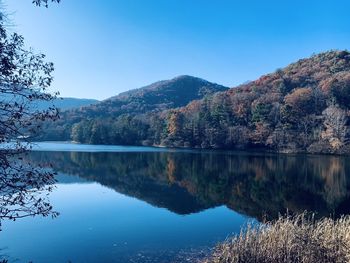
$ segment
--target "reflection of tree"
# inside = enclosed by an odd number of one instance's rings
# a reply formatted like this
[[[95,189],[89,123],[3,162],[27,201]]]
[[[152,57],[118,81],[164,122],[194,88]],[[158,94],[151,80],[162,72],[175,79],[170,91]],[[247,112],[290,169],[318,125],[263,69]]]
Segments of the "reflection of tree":
[[[167,165],[167,176],[170,183],[175,183],[176,181],[176,176],[175,174],[176,170],[176,166],[173,160],[171,159],[169,159]]]
[[[3,263],[16,262],[16,259],[11,258],[7,253],[7,250],[9,250],[5,247],[0,247],[0,263]]]
[[[24,217],[38,215],[48,216],[50,214],[54,216],[57,214],[51,212],[52,208],[50,204],[46,199],[45,193],[52,190],[53,184],[54,183],[53,174],[51,170],[44,169],[39,166],[38,167],[34,167],[29,164],[19,161],[15,162],[10,162],[8,168],[0,167],[0,187],[1,191],[0,202],[0,220],[7,219],[13,220]]]
[[[136,197],[157,206],[165,207],[175,212],[183,214],[196,212],[200,210],[219,205],[225,205],[239,212],[261,219],[266,214],[270,219],[287,210],[291,212],[301,212],[305,210],[315,211],[322,215],[333,213],[347,212],[349,208],[345,205],[349,198],[349,180],[347,174],[350,168],[350,163],[347,157],[271,155],[256,154],[214,153],[164,152],[142,153],[47,153],[34,152],[31,157],[35,160],[54,163],[57,170],[67,173],[75,174],[87,179],[97,181],[122,193]]]

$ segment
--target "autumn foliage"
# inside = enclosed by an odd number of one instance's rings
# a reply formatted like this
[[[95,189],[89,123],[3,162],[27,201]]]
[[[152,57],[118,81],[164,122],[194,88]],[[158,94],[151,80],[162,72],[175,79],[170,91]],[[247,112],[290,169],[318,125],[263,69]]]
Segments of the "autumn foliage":
[[[177,110],[182,116],[182,128],[177,127],[178,134],[183,135],[174,139],[169,131],[163,138],[155,143],[170,146],[186,146],[204,148],[261,148],[274,151],[297,152],[348,153],[349,125],[348,127],[350,100],[350,53],[346,51],[331,51],[300,60],[276,72],[261,77],[257,80],[226,91],[217,93],[200,101],[191,102],[188,106],[172,111],[173,116]],[[171,128],[174,120],[169,117],[164,120]]]

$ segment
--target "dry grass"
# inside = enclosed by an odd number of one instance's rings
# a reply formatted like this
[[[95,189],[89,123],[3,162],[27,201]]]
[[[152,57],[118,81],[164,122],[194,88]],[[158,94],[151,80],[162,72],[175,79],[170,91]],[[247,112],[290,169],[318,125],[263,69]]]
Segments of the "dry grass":
[[[272,263],[276,262],[281,263],[323,263],[327,262],[342,263],[350,262],[350,217],[348,216],[335,220],[328,218],[315,221],[313,217],[303,214],[295,217],[282,217],[275,221],[266,224],[256,225],[251,224],[238,235],[227,241],[217,246],[211,258],[204,261],[206,263]]]

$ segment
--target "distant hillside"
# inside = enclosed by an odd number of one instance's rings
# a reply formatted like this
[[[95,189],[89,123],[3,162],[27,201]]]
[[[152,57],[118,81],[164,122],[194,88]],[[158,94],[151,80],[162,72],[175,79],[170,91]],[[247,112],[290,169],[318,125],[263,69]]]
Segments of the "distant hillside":
[[[49,102],[44,101],[37,104],[38,109],[43,110],[41,109],[46,109],[51,106],[53,105],[59,109],[62,110],[66,110],[83,107],[83,106],[87,106],[95,104],[99,102],[98,100],[90,99],[84,99],[74,98],[62,97],[64,98],[59,98]]]
[[[67,110],[77,108],[85,106],[89,106],[97,103],[100,101],[93,99],[85,99],[75,98],[63,97],[59,97],[55,99],[50,101],[38,100],[34,101],[28,105],[34,110],[45,110],[49,108],[50,107],[55,107],[59,109],[60,111],[65,110]],[[17,97],[10,94],[2,94],[0,100],[3,102],[5,102],[13,100],[19,100],[21,99]]]
[[[132,144],[136,143],[135,139],[142,135],[140,133],[134,136],[130,133],[127,140],[117,139],[125,136],[120,134],[127,130],[130,125],[134,128],[133,133],[143,132],[145,121],[150,113],[162,112],[162,111],[187,105],[191,101],[205,97],[219,91],[227,90],[228,88],[202,79],[190,76],[180,76],[170,80],[160,81],[144,87],[122,93],[116,96],[92,105],[66,111],[61,114],[61,119],[55,123],[45,126],[45,134],[39,139],[46,140],[69,140],[71,139],[88,143],[111,143],[110,139],[106,139],[107,135],[103,135],[104,131],[99,129],[101,123],[114,125],[109,128],[109,137],[114,137],[114,142],[118,142],[124,144]],[[119,132],[119,127],[125,127]]]

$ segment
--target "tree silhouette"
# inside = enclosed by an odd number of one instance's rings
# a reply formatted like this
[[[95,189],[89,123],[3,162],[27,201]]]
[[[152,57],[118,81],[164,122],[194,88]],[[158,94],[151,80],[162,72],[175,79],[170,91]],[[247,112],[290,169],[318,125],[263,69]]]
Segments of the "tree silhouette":
[[[3,219],[14,220],[18,218],[40,214],[45,216],[50,215],[54,216],[58,215],[53,211],[45,193],[51,190],[54,182],[54,174],[50,169],[34,166],[23,160],[23,156],[31,147],[28,136],[33,136],[40,128],[40,122],[57,118],[58,114],[56,107],[51,107],[45,110],[39,110],[36,105],[40,101],[49,101],[55,98],[57,94],[48,93],[47,89],[53,80],[52,73],[54,68],[52,63],[45,62],[45,56],[25,49],[23,37],[15,33],[9,34],[6,29],[3,13],[0,9],[0,109],[0,224]],[[48,1],[35,1],[35,4],[46,3]]]

